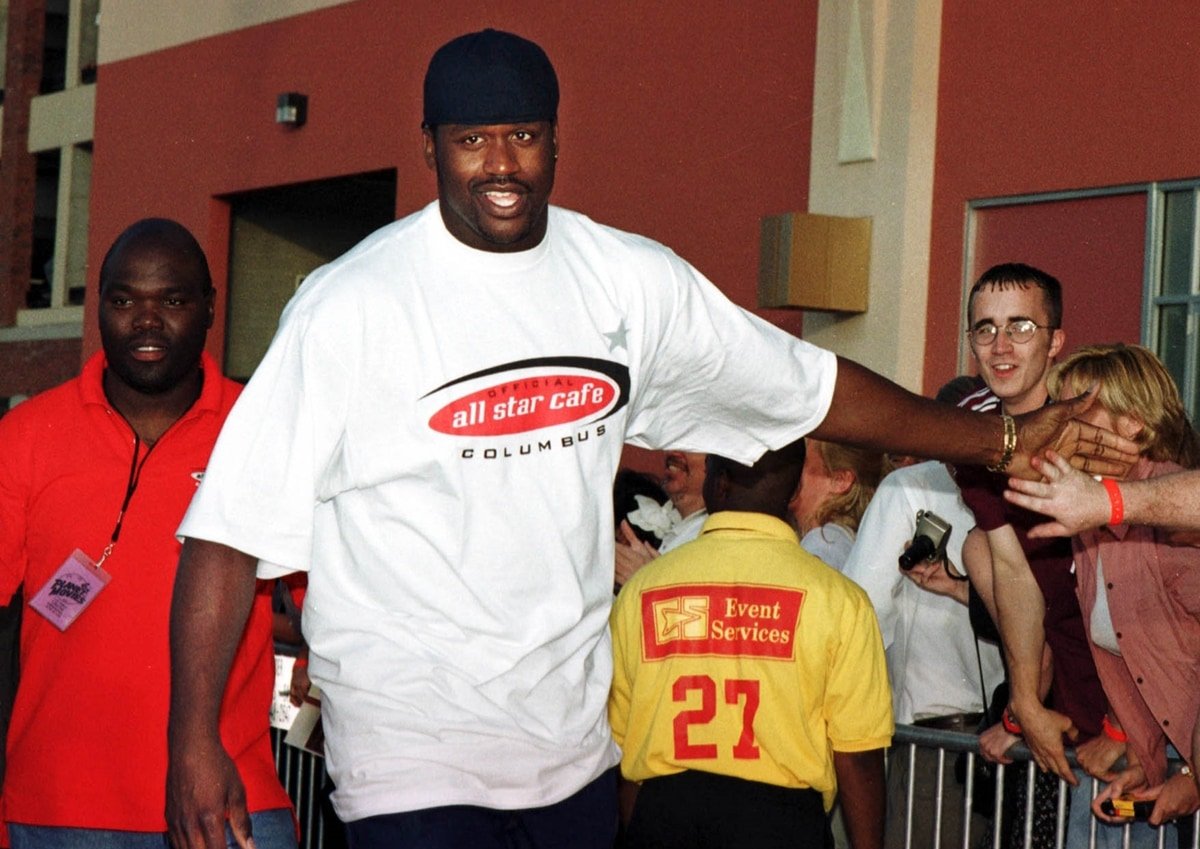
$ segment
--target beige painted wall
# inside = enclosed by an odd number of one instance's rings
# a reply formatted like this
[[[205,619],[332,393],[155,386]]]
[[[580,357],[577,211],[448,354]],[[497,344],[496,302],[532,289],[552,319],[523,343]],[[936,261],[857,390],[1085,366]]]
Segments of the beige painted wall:
[[[323,8],[343,4],[354,0],[188,0],[103,0],[100,21],[99,62],[103,64],[152,52],[192,41]]]
[[[932,190],[942,0],[820,0],[809,199],[809,212],[873,218],[868,311],[854,316],[805,312],[803,337],[864,364],[917,392],[922,387],[931,228]]]

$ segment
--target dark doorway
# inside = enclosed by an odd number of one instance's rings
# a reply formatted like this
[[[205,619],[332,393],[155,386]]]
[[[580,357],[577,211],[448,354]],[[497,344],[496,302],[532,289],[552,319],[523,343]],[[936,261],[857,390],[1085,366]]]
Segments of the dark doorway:
[[[246,192],[229,197],[232,214],[225,361],[225,371],[232,379],[247,380],[261,360],[275,332],[281,311],[305,277],[313,270],[346,252],[370,233],[395,219],[396,171],[388,170]]]

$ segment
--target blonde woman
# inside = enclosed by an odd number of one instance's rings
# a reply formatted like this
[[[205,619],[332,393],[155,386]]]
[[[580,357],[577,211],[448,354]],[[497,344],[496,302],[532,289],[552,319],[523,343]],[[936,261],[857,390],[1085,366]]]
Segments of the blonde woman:
[[[1099,817],[1111,822],[1121,821],[1102,812],[1105,801],[1128,795],[1156,801],[1149,822],[1154,825],[1200,810],[1200,792],[1190,774],[1196,763],[1191,736],[1200,706],[1200,553],[1192,546],[1175,544],[1168,531],[1124,524],[1117,481],[1104,482],[1113,499],[1109,525],[1081,533],[1073,539],[1078,596],[1093,657],[1116,722],[1106,721],[1105,733],[1126,745],[1127,768],[1113,775],[1092,806]],[[1122,480],[1141,480],[1200,465],[1200,441],[1188,420],[1175,383],[1157,356],[1141,346],[1116,344],[1081,348],[1056,367],[1048,378],[1052,397],[1070,397],[1098,386],[1098,400],[1081,418],[1111,429],[1138,444],[1142,455]],[[1180,772],[1167,773],[1167,744],[1177,748],[1189,766]]]
[[[861,519],[883,473],[883,455],[878,452],[809,438],[806,442],[806,454],[800,484],[788,507],[800,533],[802,547],[841,572],[848,557]]]

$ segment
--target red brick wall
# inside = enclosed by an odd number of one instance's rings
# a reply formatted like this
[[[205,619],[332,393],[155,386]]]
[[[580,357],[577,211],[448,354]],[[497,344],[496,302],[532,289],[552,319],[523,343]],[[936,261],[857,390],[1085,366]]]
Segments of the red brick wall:
[[[5,398],[20,394],[32,395],[70,379],[78,373],[81,360],[81,340],[77,338],[1,343],[0,348],[0,397]]]
[[[1200,86],[1200,5],[1186,2],[1156,3],[1018,0],[1002,3],[944,0],[932,233],[929,303],[946,306],[928,311],[926,381],[928,389],[954,372],[964,258],[964,212],[972,199],[1200,176],[1200,112],[1188,106],[1189,94]],[[1062,278],[1069,309],[1098,309],[1114,296],[1114,287],[1136,286],[1139,308],[1141,281],[1127,281],[1125,248],[1096,239],[1091,249],[1101,273],[1092,273],[1062,252],[1064,267],[1049,269]],[[1066,221],[1069,239],[1089,238],[1087,220]],[[1117,248],[1123,253],[1107,264],[1104,254]]]
[[[34,156],[28,152],[30,99],[38,93],[42,68],[42,47],[44,28],[44,0],[9,0],[7,11],[8,34],[5,79],[3,132],[0,136],[0,328],[14,324],[17,309],[22,308],[29,282],[32,259],[32,232],[36,172]]]
[[[228,214],[218,196],[250,189],[392,167],[398,172],[397,214],[407,214],[435,197],[435,185],[420,156],[421,81],[432,50],[456,35],[488,25],[511,30],[542,43],[557,67],[562,89],[559,175],[554,201],[606,223],[646,234],[674,247],[744,306],[755,303],[760,216],[806,208],[817,0],[766,0],[749,7],[717,0],[567,4],[552,0],[499,0],[484,7],[427,0],[362,0],[100,67],[91,204],[90,287],[107,244],[130,222],[145,215],[171,215],[195,230],[209,253],[222,307],[227,268]],[[309,95],[308,126],[290,131],[273,124],[275,95],[288,90]],[[84,352],[98,347],[93,303],[89,300]],[[208,344],[215,356],[222,352],[220,315]],[[795,330],[796,315],[778,312],[780,323]]]

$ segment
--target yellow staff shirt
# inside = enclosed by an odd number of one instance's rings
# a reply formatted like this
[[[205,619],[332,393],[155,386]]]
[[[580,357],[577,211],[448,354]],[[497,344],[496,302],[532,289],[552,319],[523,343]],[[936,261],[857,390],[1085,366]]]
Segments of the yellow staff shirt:
[[[635,575],[619,594],[610,619],[614,646],[614,678],[608,709],[614,737],[623,750],[621,770],[633,782],[694,769],[785,787],[817,789],[829,809],[837,790],[831,752],[856,752],[888,747],[894,730],[884,653],[875,613],[867,596],[857,585],[800,548],[795,534],[786,523],[764,514],[727,511],[710,516],[699,539],[661,557]]]

